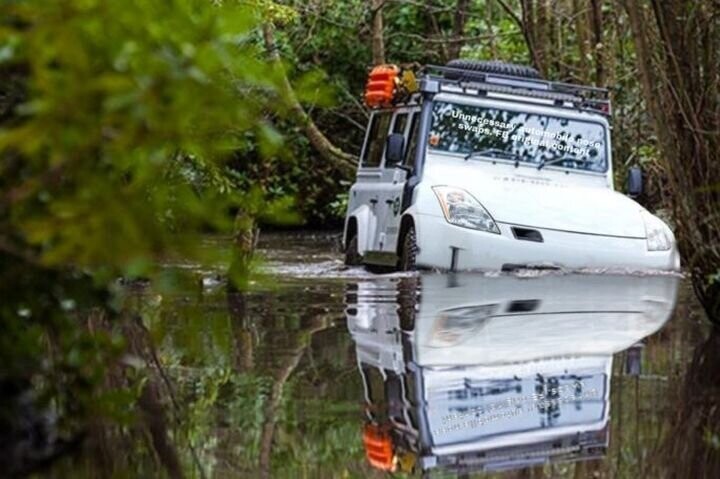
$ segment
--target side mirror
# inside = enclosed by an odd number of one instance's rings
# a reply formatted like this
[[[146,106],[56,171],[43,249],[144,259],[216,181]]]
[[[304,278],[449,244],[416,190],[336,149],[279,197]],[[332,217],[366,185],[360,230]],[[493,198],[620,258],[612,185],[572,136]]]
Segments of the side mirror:
[[[386,166],[393,165],[402,162],[404,151],[404,136],[399,133],[392,133],[387,137],[386,150],[385,152]]]
[[[637,166],[633,166],[628,170],[626,187],[628,194],[631,198],[635,198],[639,196],[643,193],[643,174],[641,168]]]

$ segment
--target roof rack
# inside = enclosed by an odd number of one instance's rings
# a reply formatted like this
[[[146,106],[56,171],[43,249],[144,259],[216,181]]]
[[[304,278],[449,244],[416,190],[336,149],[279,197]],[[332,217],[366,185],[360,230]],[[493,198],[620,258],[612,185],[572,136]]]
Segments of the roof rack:
[[[490,92],[549,100],[553,101],[556,106],[578,110],[590,111],[610,116],[611,112],[609,93],[608,89],[589,86],[584,86],[567,83],[550,81],[542,79],[482,72],[452,67],[432,65],[425,65],[418,73],[418,77],[423,81],[437,82],[438,91],[442,90],[442,86],[447,85],[462,89],[464,93],[470,94],[469,90],[476,90],[475,94],[483,95]]]

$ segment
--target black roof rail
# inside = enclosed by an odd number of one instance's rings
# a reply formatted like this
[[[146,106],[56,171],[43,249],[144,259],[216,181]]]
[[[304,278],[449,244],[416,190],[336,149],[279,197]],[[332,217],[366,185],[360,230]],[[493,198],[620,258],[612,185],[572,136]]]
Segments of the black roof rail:
[[[493,92],[551,100],[555,102],[556,106],[565,107],[564,102],[572,103],[572,109],[588,110],[609,116],[611,111],[609,93],[608,89],[591,86],[577,85],[569,83],[551,81],[543,79],[483,72],[452,67],[432,65],[427,65],[418,70],[418,79],[426,78],[437,82],[441,85],[451,85],[461,88],[466,94],[468,89],[474,89],[484,92]]]

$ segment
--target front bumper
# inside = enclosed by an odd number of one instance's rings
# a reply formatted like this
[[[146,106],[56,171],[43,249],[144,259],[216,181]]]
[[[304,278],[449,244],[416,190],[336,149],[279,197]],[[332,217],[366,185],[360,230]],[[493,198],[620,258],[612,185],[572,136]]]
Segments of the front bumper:
[[[501,235],[451,225],[441,216],[418,214],[414,217],[419,251],[417,259],[418,266],[434,268],[449,269],[453,268],[453,250],[455,250],[454,268],[460,270],[476,269],[481,270],[498,270],[510,266],[551,266],[569,269],[607,269],[623,271],[660,270],[676,271],[680,269],[680,260],[675,243],[669,251],[647,252],[646,240],[641,238],[629,238],[576,233],[534,228],[542,234],[543,243],[516,239],[511,229],[514,225],[498,223]]]

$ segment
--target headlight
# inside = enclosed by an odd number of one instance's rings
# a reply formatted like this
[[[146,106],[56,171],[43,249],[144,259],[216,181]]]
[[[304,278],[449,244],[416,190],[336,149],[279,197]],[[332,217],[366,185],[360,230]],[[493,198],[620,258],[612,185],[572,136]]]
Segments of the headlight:
[[[462,189],[445,186],[436,186],[432,188],[438,198],[446,220],[450,223],[459,226],[493,233],[500,234],[499,229],[492,217],[482,205],[471,195],[466,191]]]
[[[498,308],[498,304],[486,304],[461,307],[442,310],[437,315],[429,342],[427,346],[434,347],[446,347],[455,345],[468,338],[470,334],[481,327],[489,317],[493,315]]]
[[[668,251],[672,246],[673,239],[668,233],[666,225],[656,217],[643,209],[641,212],[645,227],[647,247],[648,251]]]

